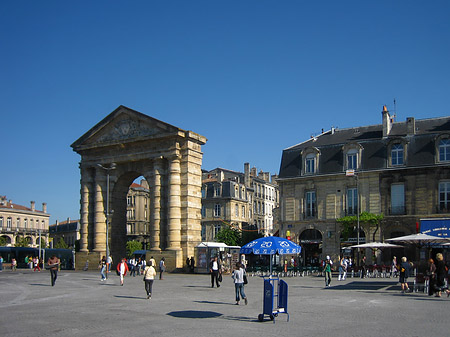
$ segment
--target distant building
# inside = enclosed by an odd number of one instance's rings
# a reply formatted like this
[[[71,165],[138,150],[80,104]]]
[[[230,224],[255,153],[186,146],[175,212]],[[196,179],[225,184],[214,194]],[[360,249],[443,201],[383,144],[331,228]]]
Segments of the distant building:
[[[69,217],[66,221],[60,222],[57,221],[55,224],[49,226],[49,234],[52,241],[53,246],[58,243],[62,238],[66,244],[71,248],[75,248],[76,241],[80,239],[80,224],[79,220],[71,220]]]
[[[141,179],[140,184],[133,183],[130,187],[127,196],[127,240],[135,240],[143,243],[143,248],[146,249],[149,244],[150,236],[150,192],[148,183],[145,179]]]
[[[244,173],[229,170],[221,168],[217,168],[210,171],[203,170],[202,177],[202,240],[213,241],[221,228],[225,225],[244,230],[256,230],[266,236],[273,234],[273,209],[278,207],[278,188],[275,182],[271,178],[268,172],[260,172],[258,175],[255,167],[250,170],[248,163],[244,163]]]
[[[407,118],[405,122],[395,122],[386,107],[382,107],[382,124],[344,129],[332,129],[298,144],[283,150],[279,178],[281,200],[280,215],[280,236],[285,236],[288,230],[294,241],[302,245],[305,264],[316,264],[327,255],[333,256],[335,260],[340,256],[341,248],[355,243],[357,239],[356,229],[348,238],[342,236],[342,228],[336,219],[349,215],[356,215],[365,212],[385,215],[379,226],[360,223],[360,243],[383,240],[404,235],[415,233],[421,218],[450,217],[450,117],[435,118],[416,120],[412,117]],[[411,259],[417,258],[411,250]]]
[[[42,211],[36,210],[34,201],[30,201],[30,207],[14,204],[11,200],[7,200],[6,196],[0,196],[0,236],[6,240],[6,246],[13,246],[22,238],[27,239],[30,247],[39,247],[39,235],[48,242],[49,234],[49,230],[48,232],[50,214],[47,213],[47,203],[42,203]]]

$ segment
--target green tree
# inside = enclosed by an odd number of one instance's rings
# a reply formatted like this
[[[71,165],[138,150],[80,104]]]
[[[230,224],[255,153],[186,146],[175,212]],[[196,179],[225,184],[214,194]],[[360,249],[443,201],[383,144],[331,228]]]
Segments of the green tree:
[[[216,242],[222,242],[229,246],[239,246],[241,242],[241,235],[240,231],[227,225],[228,226],[223,226],[217,234],[215,238]]]
[[[128,257],[130,257],[132,256],[134,251],[138,250],[142,250],[142,243],[138,241],[134,240],[131,240],[126,243],[126,249]]]
[[[357,216],[346,216],[335,220],[342,225],[342,235],[345,242],[353,232],[358,220]],[[360,224],[367,224],[370,226],[377,226],[373,234],[373,240],[371,241],[376,241],[375,238],[377,232],[379,228],[379,224],[384,217],[383,214],[378,215],[376,214],[366,212],[362,212],[359,217]]]
[[[29,244],[28,240],[24,237],[20,237],[20,239],[19,237],[17,241],[16,239],[16,243],[15,246],[18,247],[28,247],[29,245]]]
[[[63,238],[60,238],[60,239],[54,246],[55,249],[68,249],[69,247],[65,242]]]
[[[6,238],[4,237],[0,237],[0,246],[6,246],[7,242]]]

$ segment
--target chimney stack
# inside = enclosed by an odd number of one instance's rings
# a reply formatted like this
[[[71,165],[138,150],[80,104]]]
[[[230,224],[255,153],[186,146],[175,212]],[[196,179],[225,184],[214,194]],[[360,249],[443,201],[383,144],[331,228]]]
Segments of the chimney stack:
[[[250,167],[248,162],[246,163],[244,163],[244,182],[245,186],[249,187],[250,185]]]
[[[35,211],[35,201],[32,201],[30,202],[31,206],[31,210],[34,211]]]
[[[42,203],[42,209],[44,213],[47,213],[47,203],[43,202],[45,203]]]
[[[388,110],[387,109],[386,105],[383,106],[382,115],[382,122],[383,134],[383,138],[387,137],[390,134],[392,126],[392,122],[391,117]]]
[[[408,117],[406,121],[407,127],[407,135],[414,135],[416,130],[415,123],[415,118],[413,117]]]

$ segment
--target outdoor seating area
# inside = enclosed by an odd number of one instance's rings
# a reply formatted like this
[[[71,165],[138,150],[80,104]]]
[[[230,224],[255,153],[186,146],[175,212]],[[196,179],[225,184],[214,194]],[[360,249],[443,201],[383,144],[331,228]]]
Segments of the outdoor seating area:
[[[321,275],[322,269],[321,267],[314,266],[296,267],[287,267],[285,271],[284,266],[273,266],[272,276],[283,277],[303,277],[312,275],[319,276]],[[250,276],[255,277],[253,276],[265,277],[270,276],[269,266],[256,266],[254,267],[247,267],[247,272]]]

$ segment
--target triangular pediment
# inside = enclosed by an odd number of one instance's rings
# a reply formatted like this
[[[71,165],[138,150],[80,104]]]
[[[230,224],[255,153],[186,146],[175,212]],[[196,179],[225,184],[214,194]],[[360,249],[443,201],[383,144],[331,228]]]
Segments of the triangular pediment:
[[[185,131],[181,129],[124,106],[120,106],[71,145],[75,151],[85,148],[98,147],[127,142],[141,140],[165,137],[178,134]]]

